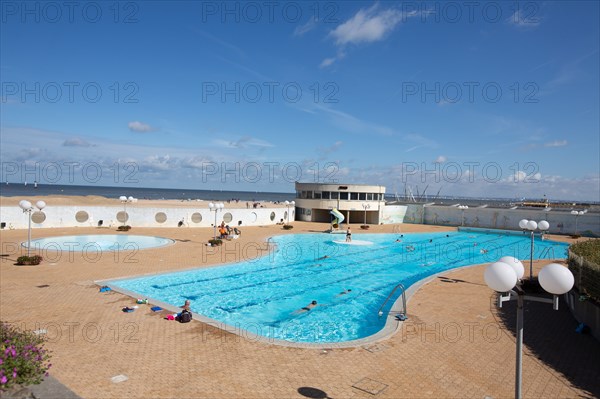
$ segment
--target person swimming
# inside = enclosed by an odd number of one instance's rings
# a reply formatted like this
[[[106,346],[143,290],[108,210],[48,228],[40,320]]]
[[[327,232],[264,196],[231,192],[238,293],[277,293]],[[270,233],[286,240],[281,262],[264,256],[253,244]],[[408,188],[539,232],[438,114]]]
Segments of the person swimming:
[[[353,290],[350,289],[345,289],[345,290],[336,295],[336,297],[337,297],[348,294],[349,293]]]
[[[294,313],[300,313],[307,312],[314,308],[314,307],[318,306],[318,304],[316,300],[313,300],[311,303],[304,307],[295,311]]]

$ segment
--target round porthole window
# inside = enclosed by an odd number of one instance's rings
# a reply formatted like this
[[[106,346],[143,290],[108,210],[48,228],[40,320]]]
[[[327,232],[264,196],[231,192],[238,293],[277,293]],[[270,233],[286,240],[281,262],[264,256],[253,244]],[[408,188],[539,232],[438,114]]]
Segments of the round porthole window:
[[[157,223],[162,223],[166,222],[167,218],[167,215],[163,212],[159,212],[155,214],[155,219]]]
[[[226,213],[225,213],[223,217],[223,221],[226,223],[230,223],[232,220],[232,214],[228,212]]]
[[[128,221],[129,217],[126,211],[121,211],[117,213],[116,217],[119,222],[124,223]]]
[[[274,221],[276,216],[275,212],[271,212],[270,216],[270,220],[273,221]]]
[[[75,218],[77,222],[82,223],[86,222],[89,218],[89,214],[85,211],[80,211],[76,213]]]
[[[44,212],[40,211],[35,211],[37,212],[32,213],[31,219],[33,223],[39,224],[44,222],[46,219],[46,215]]]
[[[202,220],[202,215],[200,213],[196,212],[191,215],[191,221],[194,223],[200,223]]]

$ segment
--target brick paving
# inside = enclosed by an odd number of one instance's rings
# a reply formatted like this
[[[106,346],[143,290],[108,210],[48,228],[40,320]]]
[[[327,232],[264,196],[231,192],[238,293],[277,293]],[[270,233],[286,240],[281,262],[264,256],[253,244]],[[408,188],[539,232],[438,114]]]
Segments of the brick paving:
[[[47,329],[48,346],[53,352],[51,374],[83,398],[324,398],[504,398],[514,396],[514,305],[508,302],[503,309],[496,309],[493,303],[493,293],[483,282],[483,265],[445,273],[422,286],[408,301],[408,319],[395,335],[377,343],[351,348],[323,350],[276,346],[242,337],[196,321],[186,324],[164,320],[164,314],[150,312],[150,306],[142,305],[134,313],[122,313],[120,308],[132,305],[132,299],[116,292],[99,293],[95,280],[166,271],[239,260],[240,248],[253,241],[262,242],[267,236],[284,233],[279,226],[245,228],[236,251],[209,254],[203,244],[213,231],[208,229],[136,229],[131,233],[167,236],[180,241],[170,247],[140,251],[128,258],[104,253],[96,262],[77,254],[46,261],[39,267],[14,267],[15,254],[3,257],[0,263],[0,319],[31,329]],[[548,304],[526,303],[525,324],[525,353],[523,359],[523,395],[528,398],[600,397],[600,344],[590,336],[575,333],[576,322],[564,305],[556,312]],[[97,228],[34,230],[34,236],[99,233]],[[7,254],[12,244],[26,238],[27,231],[1,231],[2,251]],[[293,233],[318,230],[325,227],[317,224],[297,223]],[[402,225],[402,231],[444,229],[430,226]],[[370,232],[394,231],[392,226],[375,226]],[[111,378],[121,375],[128,377],[124,382],[112,382]]]

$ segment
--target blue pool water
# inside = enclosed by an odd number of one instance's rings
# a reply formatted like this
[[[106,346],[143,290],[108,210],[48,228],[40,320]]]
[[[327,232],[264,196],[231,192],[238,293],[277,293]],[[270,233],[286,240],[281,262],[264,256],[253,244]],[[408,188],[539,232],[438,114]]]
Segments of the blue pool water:
[[[159,237],[149,236],[129,235],[126,234],[122,235],[79,235],[55,237],[48,237],[31,241],[32,248],[44,250],[87,252],[92,251],[109,251],[132,250],[152,248],[172,244],[174,241],[170,239]],[[22,246],[27,247],[27,242],[23,242]]]
[[[401,242],[395,242],[399,234],[353,234],[354,240],[367,241],[372,245],[344,245],[333,240],[343,240],[343,236],[323,234],[279,235],[271,240],[277,245],[273,252],[260,258],[230,265],[113,281],[109,284],[179,307],[187,299],[191,300],[193,311],[216,321],[227,324],[230,330],[246,330],[265,337],[296,342],[327,343],[340,342],[363,338],[377,333],[385,325],[386,317],[378,317],[377,311],[398,282],[407,287],[428,276],[461,266],[493,262],[506,255],[529,259],[530,237],[522,235],[461,232],[445,233],[405,234]],[[565,258],[567,244],[536,240],[534,257],[539,258]],[[309,311],[295,313],[315,299],[319,306]],[[384,310],[386,316],[393,302],[391,300]],[[338,295],[348,288],[352,291],[343,295]]]

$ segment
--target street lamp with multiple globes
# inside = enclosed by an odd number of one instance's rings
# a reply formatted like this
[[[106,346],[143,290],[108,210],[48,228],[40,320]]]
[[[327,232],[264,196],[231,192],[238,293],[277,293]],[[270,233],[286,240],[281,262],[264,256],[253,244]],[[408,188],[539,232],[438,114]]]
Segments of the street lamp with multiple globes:
[[[530,256],[530,271],[529,276],[530,282],[533,278],[533,273],[532,269],[534,249],[534,234],[536,229],[539,229],[541,234],[542,240],[544,232],[548,230],[550,226],[548,222],[544,220],[540,221],[539,223],[532,220],[522,219],[519,223],[519,227],[524,231],[529,230],[531,235]]]
[[[580,211],[574,210],[573,211],[572,209],[571,214],[575,216],[575,230],[574,234],[577,234],[578,232],[578,218],[584,214],[587,213],[587,210]]]
[[[545,266],[541,269],[538,275],[539,284],[544,290],[553,295],[553,299],[536,296],[527,296],[521,279],[524,273],[523,264],[517,259],[509,256],[505,256],[485,269],[484,280],[488,286],[499,293],[498,300],[498,307],[502,307],[503,302],[517,299],[516,353],[515,398],[521,399],[522,371],[523,314],[524,301],[529,300],[548,303],[552,303],[554,310],[558,310],[558,296],[569,292],[574,284],[574,277],[570,270],[560,264],[552,263]],[[508,296],[503,296],[502,293],[508,293]]]
[[[120,196],[119,199],[122,204],[123,204],[124,208],[124,216],[123,225],[125,225],[127,221],[128,217],[126,209],[127,203],[131,203],[136,201],[134,197],[130,196],[129,197],[125,196]]]
[[[367,210],[371,208],[370,204],[364,204],[363,202],[362,206],[364,210],[364,223],[365,227],[367,225],[366,221],[367,217]]]
[[[23,213],[28,213],[28,239],[27,252],[27,256],[30,256],[31,238],[31,223],[32,215],[36,207],[40,211],[46,207],[46,203],[41,200],[36,202],[35,208],[30,201],[26,200],[22,200],[19,202],[19,206],[23,211]]]
[[[216,233],[217,213],[220,210],[224,209],[224,204],[222,203],[216,203],[216,204],[211,202],[208,206],[210,211],[214,211],[215,215],[214,222],[214,237],[215,241],[217,237]]]
[[[464,216],[465,210],[469,208],[467,205],[458,205],[458,209],[461,209],[462,211],[461,227],[462,226],[464,226],[465,219]]]
[[[287,201],[287,200],[283,203],[286,205],[287,209],[287,223],[289,226],[289,218],[290,214],[289,210],[290,206],[293,207],[295,207],[295,201]]]

